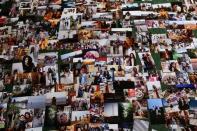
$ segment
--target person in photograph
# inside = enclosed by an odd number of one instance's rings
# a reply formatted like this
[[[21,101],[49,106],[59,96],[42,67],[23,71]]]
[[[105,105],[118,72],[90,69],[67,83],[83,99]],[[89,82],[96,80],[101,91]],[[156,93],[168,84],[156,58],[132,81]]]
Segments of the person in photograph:
[[[16,129],[20,131],[24,131],[26,128],[26,123],[25,116],[24,115],[20,115],[19,118],[19,122],[17,126],[16,124]]]
[[[129,56],[125,56],[124,59],[124,65],[126,66],[130,66]]]
[[[14,84],[20,84],[20,79],[18,75],[18,70],[16,68],[13,72],[13,76]]]
[[[172,121],[172,118],[171,118],[169,113],[166,113],[165,119],[166,123],[166,127],[167,125],[168,129]]]
[[[182,67],[182,70],[186,72],[190,72],[191,70],[190,64],[187,62],[183,62],[181,63]]]
[[[59,116],[58,121],[59,125],[61,126],[65,126],[69,125],[69,116],[65,113],[63,113]]]
[[[126,12],[125,16],[125,20],[128,21],[131,19],[131,15],[130,12]]]
[[[146,70],[154,68],[153,67],[153,62],[150,55],[147,53],[148,54],[143,54],[142,57],[143,62],[144,60],[145,70]]]
[[[164,54],[164,58],[167,60],[171,59],[170,58],[170,52],[167,50],[169,49],[165,49]]]
[[[157,76],[153,75],[155,74],[150,74],[148,78],[148,80],[152,82],[157,81]]]
[[[178,72],[179,71],[177,65],[177,63],[176,62],[172,62],[171,64],[170,62],[169,70],[173,72]]]
[[[86,85],[88,81],[88,77],[86,73],[85,74],[85,69],[81,69],[81,74],[79,80],[79,81],[81,85]]]
[[[76,74],[79,75],[80,73],[81,67],[82,69],[82,64],[81,60],[77,60],[79,61],[76,63]]]
[[[186,110],[190,107],[189,106],[185,99],[184,98],[180,98],[178,102],[179,108],[181,110]]]
[[[146,55],[147,54],[143,54],[142,56],[142,60],[143,60],[145,65],[145,69],[148,69],[149,65],[148,59]]]
[[[170,85],[175,85],[176,84],[176,80],[175,76],[168,76],[166,80],[167,80],[167,84]]]
[[[73,75],[71,71],[67,68],[65,68],[62,75],[61,76],[61,83],[68,84],[74,83],[73,82]]]
[[[122,63],[122,61],[120,57],[115,59],[117,60],[115,61],[116,65],[121,65]]]
[[[151,69],[154,65],[153,61],[152,60],[151,55],[147,53],[147,55],[146,53],[147,59],[150,67]]]
[[[43,123],[43,120],[41,119],[43,119],[41,114],[38,112],[33,119],[33,126],[32,124],[33,128],[37,127],[41,127]]]
[[[102,76],[103,74],[103,77],[107,78],[105,79],[110,79],[111,77],[108,70],[107,71],[107,67],[106,66],[105,71],[104,69]]]
[[[114,57],[112,57],[110,64],[111,65],[115,65],[116,63],[116,58]]]
[[[142,106],[137,100],[133,100],[132,102],[135,112],[135,116],[143,116],[144,114],[142,110]]]
[[[138,71],[136,67],[133,67],[131,75],[132,76],[136,77],[140,75],[139,74]]]
[[[56,101],[56,97],[53,97],[52,100],[51,104],[47,109],[46,107],[46,112],[47,114],[45,116],[45,121],[47,126],[56,126],[57,111]]]
[[[134,53],[130,53],[129,58],[129,62],[130,66],[135,66],[136,62],[136,59]]]
[[[23,62],[22,62],[24,73],[27,73],[32,72],[35,67],[34,63],[33,62],[31,57],[26,55],[26,56],[23,57]]]
[[[47,75],[49,81],[49,85],[57,84],[56,83],[56,73],[54,68],[48,68]]]
[[[41,85],[41,87],[46,85],[46,74],[43,72],[39,72],[39,82]]]
[[[158,89],[157,88],[154,84],[153,86],[153,98],[160,98]]]
[[[94,78],[94,83],[93,81],[94,85],[99,85],[100,82],[101,84],[102,80],[101,76],[99,72],[97,72],[95,77]]]
[[[78,96],[76,97],[83,97],[84,93],[83,86],[81,84],[78,89]]]
[[[160,118],[162,114],[161,115],[161,111],[160,108],[156,106],[154,110],[157,118]]]
[[[35,63],[35,61],[36,61],[38,57],[38,53],[35,47],[31,47],[30,52],[30,57],[32,58],[32,62]]]
[[[33,119],[31,114],[29,113],[31,112],[25,112],[25,115],[23,116],[25,116],[26,128],[32,128],[32,123]]]
[[[116,22],[114,20],[111,24],[111,28],[116,28]]]
[[[0,77],[0,91],[4,91],[3,90],[5,87],[4,82],[2,77]]]
[[[118,67],[117,74],[117,76],[123,76],[124,75],[124,71],[121,66],[120,64]]]
[[[11,72],[7,72],[6,74],[5,72],[4,80],[4,84],[7,85],[11,84],[12,82],[13,75],[12,77]]]

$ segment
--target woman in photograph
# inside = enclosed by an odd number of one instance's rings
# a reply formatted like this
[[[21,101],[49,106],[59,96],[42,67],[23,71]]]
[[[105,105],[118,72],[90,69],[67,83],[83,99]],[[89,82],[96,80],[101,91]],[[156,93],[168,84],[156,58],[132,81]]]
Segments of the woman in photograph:
[[[23,115],[19,116],[19,122],[16,128],[16,130],[23,131],[26,129],[26,124],[25,117],[26,116]]]
[[[126,66],[130,66],[129,56],[125,56],[124,59],[124,65]]]
[[[153,98],[160,98],[159,94],[159,90],[158,92],[159,88],[158,90],[157,88],[154,84],[153,86]]]
[[[46,126],[52,127],[56,127],[57,123],[56,121],[57,115],[57,110],[56,101],[56,97],[54,97],[53,96],[52,101],[50,106],[46,108],[45,123]]]
[[[22,61],[24,73],[27,73],[32,72],[35,67],[35,66],[33,62],[31,57],[26,55],[26,56],[23,57],[23,63]]]
[[[140,75],[139,74],[138,71],[136,67],[133,67],[131,75],[132,76],[136,77]]]
[[[172,62],[171,64],[170,62],[169,70],[173,72],[178,72],[179,71],[177,65],[177,63],[176,62]]]
[[[190,107],[189,106],[185,99],[184,98],[180,98],[178,102],[179,108],[181,110],[186,110]]]
[[[152,69],[154,65],[153,61],[150,54],[148,52],[146,55],[147,57],[149,68]]]
[[[25,114],[26,128],[32,128],[32,123],[33,119],[31,114],[29,113],[31,112],[26,112]]]
[[[130,53],[129,57],[129,61],[130,63],[129,62],[130,66],[135,66],[136,64],[136,59],[134,53]]]

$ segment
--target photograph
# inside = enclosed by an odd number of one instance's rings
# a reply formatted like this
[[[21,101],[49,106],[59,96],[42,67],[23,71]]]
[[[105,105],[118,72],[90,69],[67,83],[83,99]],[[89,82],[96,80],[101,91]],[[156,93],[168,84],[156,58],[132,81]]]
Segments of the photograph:
[[[176,85],[177,81],[176,73],[174,72],[170,72],[172,73],[163,73],[161,74],[162,78],[162,82],[167,85]]]
[[[149,70],[154,69],[155,65],[155,63],[152,57],[150,52],[147,52],[143,53],[138,53],[139,57],[144,68],[144,71],[148,71]]]
[[[147,87],[150,100],[151,99],[155,99],[162,98],[161,93],[162,95],[161,85],[160,81],[155,81],[153,82],[147,82]]]
[[[150,122],[152,125],[159,124],[164,124],[165,122],[165,118],[164,113],[165,111],[162,99],[150,99],[146,100],[148,101],[148,111],[150,116],[151,114]]]
[[[192,125],[196,126],[197,116],[196,117],[197,113],[197,105],[196,107],[197,100],[196,99],[194,100],[190,100],[189,105],[190,109],[189,107],[189,114],[190,112],[189,117],[189,123]]]
[[[6,103],[2,103],[0,106],[1,119],[0,120],[0,129],[5,129],[6,125],[5,127],[6,122],[6,118],[7,104]]]

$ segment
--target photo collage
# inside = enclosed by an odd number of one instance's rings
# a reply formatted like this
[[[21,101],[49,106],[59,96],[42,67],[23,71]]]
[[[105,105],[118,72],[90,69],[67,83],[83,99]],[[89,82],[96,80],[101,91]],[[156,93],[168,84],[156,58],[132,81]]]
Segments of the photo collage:
[[[197,0],[0,0],[0,131],[118,131],[197,131]]]

